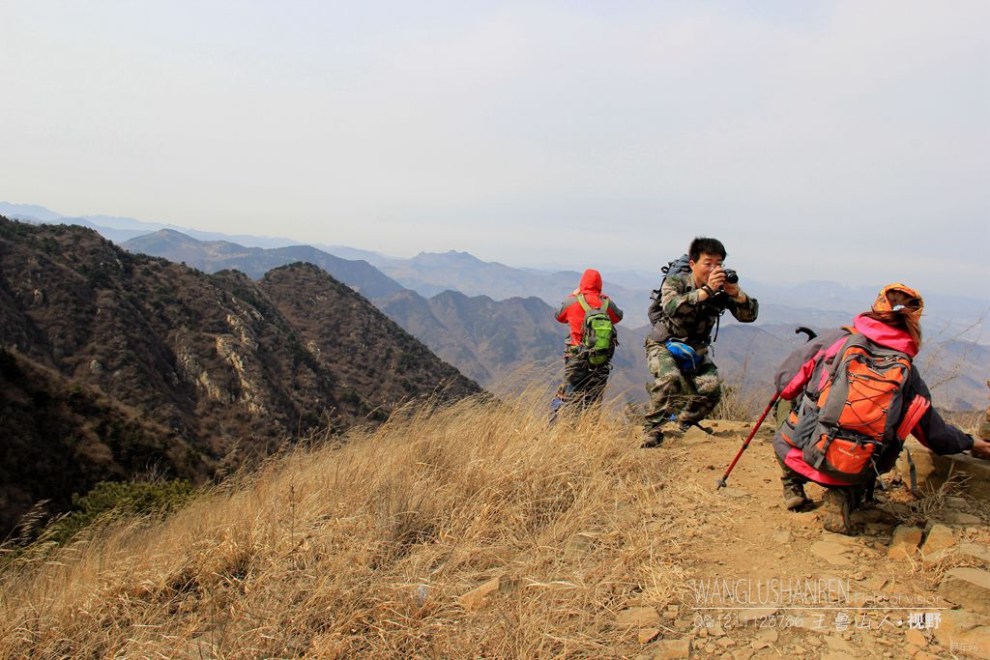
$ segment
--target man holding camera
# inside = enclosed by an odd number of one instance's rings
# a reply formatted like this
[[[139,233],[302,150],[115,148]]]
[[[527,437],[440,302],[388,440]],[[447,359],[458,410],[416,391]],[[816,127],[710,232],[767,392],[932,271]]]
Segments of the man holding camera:
[[[644,424],[644,448],[660,447],[665,437],[681,435],[692,425],[696,425],[714,409],[721,397],[721,383],[716,366],[709,356],[712,329],[716,328],[720,316],[727,310],[740,322],[753,322],[758,316],[758,302],[740,289],[736,273],[721,266],[726,254],[723,244],[715,238],[697,237],[692,241],[688,253],[689,272],[668,274],[649,309],[649,315],[653,327],[645,342],[648,367],[655,380],[647,385],[650,401]]]

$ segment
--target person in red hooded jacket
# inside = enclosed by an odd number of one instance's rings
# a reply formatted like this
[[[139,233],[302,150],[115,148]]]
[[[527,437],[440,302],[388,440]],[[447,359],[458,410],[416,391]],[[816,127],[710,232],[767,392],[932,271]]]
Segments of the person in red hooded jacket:
[[[851,327],[837,329],[817,337],[789,355],[776,374],[776,385],[781,399],[794,402],[792,415],[778,428],[772,444],[781,468],[785,505],[789,510],[800,510],[810,503],[804,492],[804,484],[814,482],[825,487],[828,509],[824,522],[825,530],[845,534],[855,534],[850,513],[872,495],[872,480],[865,485],[853,485],[820,471],[806,461],[802,451],[815,432],[815,409],[823,388],[828,385],[828,367],[852,335],[861,335],[877,346],[895,351],[912,360],[921,348],[921,317],[924,305],[922,297],[916,290],[901,283],[892,283],[881,290],[869,311],[856,316]],[[894,428],[905,437],[909,433],[936,454],[945,455],[969,451],[975,458],[990,459],[990,442],[973,437],[945,421],[931,404],[931,394],[916,367],[912,366],[904,384],[903,406],[898,414]],[[892,469],[901,450],[903,436],[883,444],[873,464],[874,478]]]
[[[582,347],[584,336],[586,314],[599,310],[605,311],[613,324],[619,323],[623,317],[623,312],[610,298],[602,293],[602,278],[598,270],[588,268],[582,275],[578,288],[565,298],[555,313],[557,322],[568,324],[569,328],[564,354],[564,376],[563,381],[551,406],[554,418],[562,405],[575,403],[585,407],[602,400],[611,366],[608,360],[598,365],[591,364],[587,352]],[[591,311],[586,312],[585,305]]]

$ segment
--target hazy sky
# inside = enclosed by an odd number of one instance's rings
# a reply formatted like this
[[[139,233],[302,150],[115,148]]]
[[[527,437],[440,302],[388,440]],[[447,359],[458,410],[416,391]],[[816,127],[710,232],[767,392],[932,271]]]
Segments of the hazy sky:
[[[689,2],[559,1],[344,2],[171,0],[167,2],[8,0],[1,5],[0,201],[41,205],[68,215],[108,214],[220,232],[287,236],[303,242],[346,245],[401,256],[454,249],[515,266],[542,265],[634,269],[654,272],[698,234],[721,237],[743,278],[877,283],[901,278],[920,287],[978,295],[990,285],[990,1],[913,0]]]

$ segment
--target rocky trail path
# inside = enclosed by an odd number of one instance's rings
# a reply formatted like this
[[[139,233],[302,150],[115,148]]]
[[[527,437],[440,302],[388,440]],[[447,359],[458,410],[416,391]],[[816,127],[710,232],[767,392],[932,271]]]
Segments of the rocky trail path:
[[[863,533],[853,537],[823,531],[823,489],[811,484],[806,490],[814,505],[799,513],[784,509],[777,465],[772,456],[769,427],[760,430],[731,474],[724,489],[715,486],[752,427],[741,423],[711,422],[712,436],[695,429],[655,450],[657,461],[676,461],[680,468],[672,497],[685,514],[684,534],[674,555],[686,570],[684,594],[664,611],[633,607],[620,614],[626,625],[637,628],[644,658],[717,657],[734,659],[794,657],[851,658],[990,658],[990,502],[984,489],[970,487],[978,481],[985,490],[990,483],[983,474],[939,486],[935,480],[919,483],[923,497],[916,497],[895,472],[885,476],[879,505],[853,514]],[[913,455],[917,458],[924,449],[916,446]]]

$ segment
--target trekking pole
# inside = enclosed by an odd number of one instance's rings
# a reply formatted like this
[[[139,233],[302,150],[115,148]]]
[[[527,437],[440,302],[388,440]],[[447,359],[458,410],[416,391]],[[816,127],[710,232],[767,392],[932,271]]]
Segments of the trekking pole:
[[[764,420],[780,396],[780,392],[776,392],[767,406],[740,448],[731,463],[726,470],[724,474],[717,482],[717,490],[726,487],[726,482],[729,475],[754,436],[762,424]]]

